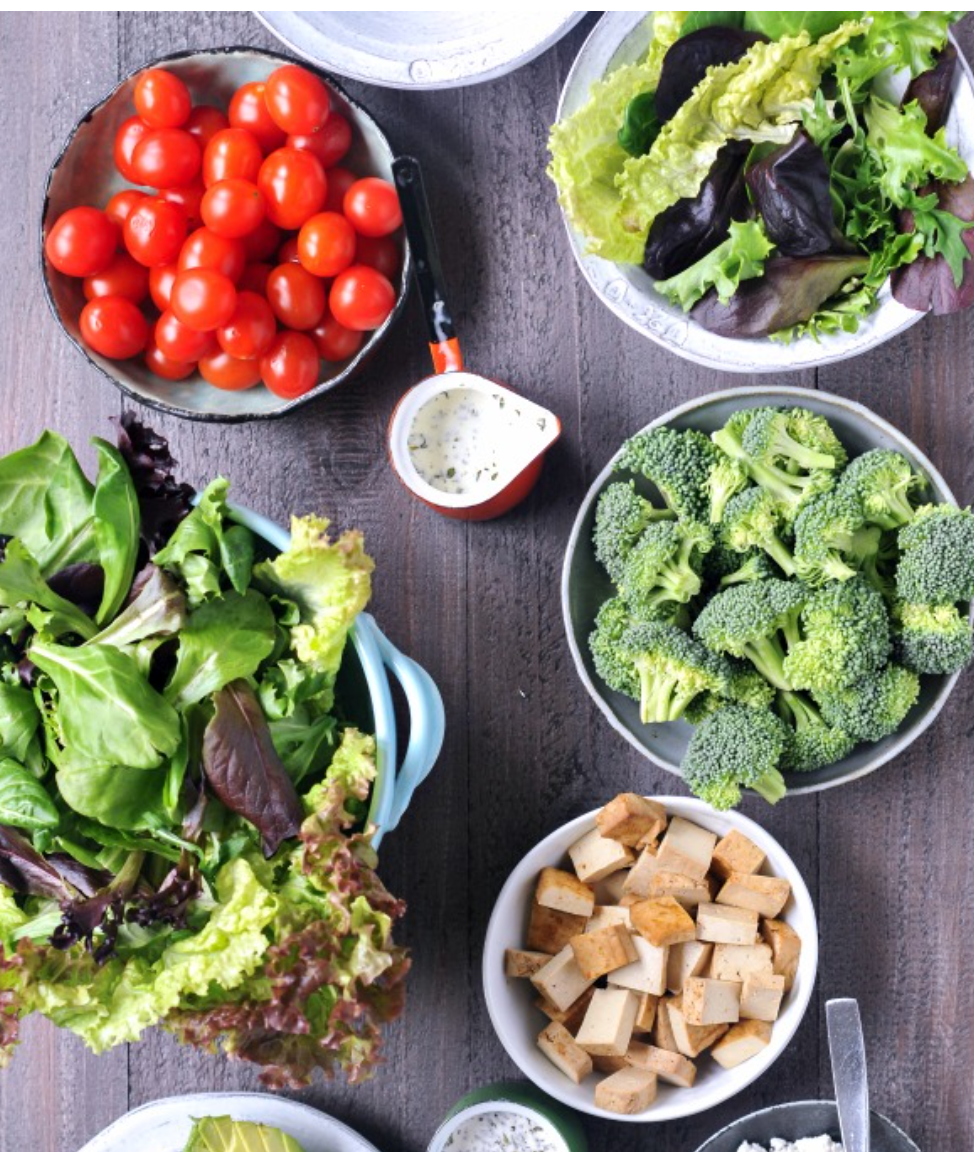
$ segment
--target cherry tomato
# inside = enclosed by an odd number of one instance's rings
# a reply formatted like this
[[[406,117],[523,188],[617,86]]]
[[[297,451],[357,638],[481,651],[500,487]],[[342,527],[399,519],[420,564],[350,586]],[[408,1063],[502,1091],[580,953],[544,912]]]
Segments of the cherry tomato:
[[[272,267],[269,263],[255,262],[246,266],[237,284],[238,292],[251,292],[263,296],[266,292],[266,283]]]
[[[184,363],[197,361],[201,358],[213,354],[218,348],[216,338],[213,332],[200,332],[186,326],[179,321],[171,309],[166,309],[158,319],[154,332],[154,340],[161,354],[171,360]]]
[[[296,398],[311,390],[317,382],[319,371],[319,356],[314,342],[306,333],[286,330],[278,334],[269,350],[259,361],[261,377],[264,383],[271,392],[284,398]]]
[[[209,105],[200,105],[193,108],[185,125],[186,130],[195,138],[204,151],[212,138],[219,132],[229,128],[229,121],[225,113],[219,108]]]
[[[277,255],[277,260],[279,264],[292,263],[300,263],[298,251],[298,240],[297,236],[291,236],[281,245]]]
[[[186,214],[188,227],[194,229],[202,223],[201,204],[205,189],[201,181],[197,180],[191,184],[183,187],[164,189],[158,191],[159,197],[182,208]]]
[[[329,294],[329,306],[334,317],[341,324],[356,331],[366,331],[380,327],[395,307],[396,293],[388,279],[374,269],[363,265],[354,265],[336,277]]]
[[[136,144],[132,154],[131,165],[136,175],[136,182],[158,188],[176,188],[191,184],[199,175],[202,155],[199,143],[185,130],[178,128],[163,128],[150,131]]]
[[[138,354],[145,348],[149,331],[147,320],[136,304],[122,296],[103,296],[95,299],[86,304],[81,313],[79,324],[82,339],[92,350],[109,359],[127,359]]]
[[[287,146],[310,151],[315,155],[326,169],[335,165],[347,154],[352,142],[352,129],[347,119],[333,111],[319,131],[312,134],[290,135],[287,140]]]
[[[45,241],[45,253],[50,264],[58,271],[69,276],[86,277],[100,273],[111,263],[116,251],[119,234],[117,226],[102,210],[81,205],[68,210],[59,217],[50,230]]]
[[[178,272],[178,267],[175,262],[150,268],[149,277],[149,291],[153,302],[161,313],[169,308],[172,286]]]
[[[265,207],[263,195],[254,183],[236,178],[232,178],[212,184],[206,191],[202,201],[201,210],[204,223],[214,232],[224,237],[241,238],[254,231],[265,219]]]
[[[143,183],[132,163],[134,150],[137,144],[148,134],[152,131],[147,124],[136,115],[124,121],[119,128],[114,139],[113,155],[116,168],[125,179],[133,183]]]
[[[356,181],[346,193],[343,204],[344,213],[358,233],[370,237],[386,236],[396,230],[402,224],[402,215],[397,192],[392,184],[376,177],[367,177]]]
[[[234,283],[228,277],[211,268],[200,267],[179,272],[172,285],[170,307],[179,322],[195,331],[211,332],[226,324],[236,309],[237,292]]]
[[[117,252],[108,267],[98,274],[86,277],[83,283],[84,296],[89,301],[99,297],[118,296],[131,300],[134,304],[141,304],[149,293],[150,274],[147,268],[133,259],[127,252]]]
[[[328,117],[331,103],[328,90],[321,80],[305,68],[295,65],[284,65],[272,72],[265,83],[264,99],[268,110],[275,123],[288,134],[312,134],[321,129]]]
[[[230,391],[243,390],[254,386],[261,381],[261,365],[258,359],[236,359],[225,352],[219,351],[200,360],[198,367],[203,378],[216,387]]]
[[[360,178],[345,167],[332,167],[327,170],[328,187],[325,204],[325,211],[343,213],[344,207],[344,197],[349,188]]]
[[[234,282],[238,280],[246,264],[246,253],[241,240],[219,236],[206,227],[202,227],[193,232],[188,238],[179,253],[178,264],[180,271],[200,267],[212,268],[222,273]]]
[[[176,128],[184,125],[190,115],[192,104],[190,93],[185,83],[173,73],[160,68],[150,68],[139,75],[134,88],[133,99],[137,113],[146,124],[153,128]]]
[[[320,356],[328,362],[340,362],[348,359],[358,351],[365,339],[364,333],[343,327],[327,312],[320,322],[311,332]]]
[[[277,329],[274,313],[266,298],[254,292],[244,291],[238,293],[236,307],[229,321],[217,330],[217,339],[224,352],[238,359],[251,359],[263,355],[273,342]]]
[[[358,235],[356,243],[356,262],[374,268],[392,282],[401,268],[401,252],[398,244],[391,237],[369,237]]]
[[[124,242],[128,251],[138,262],[150,267],[168,264],[176,260],[179,254],[188,230],[186,215],[179,206],[159,198],[145,197],[127,217],[123,231]]]
[[[319,278],[309,272],[299,264],[286,263],[278,266],[269,275],[266,287],[267,299],[274,313],[284,327],[299,330],[313,329],[322,318],[326,305],[325,287]]]
[[[322,212],[313,216],[302,225],[298,237],[298,255],[302,266],[317,277],[334,277],[354,262],[356,254],[356,237],[354,229],[344,216],[329,212]]]
[[[253,134],[265,154],[285,144],[287,133],[279,127],[271,116],[265,100],[265,84],[261,82],[251,82],[241,86],[233,95],[229,108],[229,120],[232,127],[245,129]]]
[[[105,207],[105,214],[121,229],[129,214],[142,200],[146,198],[146,194],[136,189],[127,189],[113,195]]]
[[[262,164],[257,183],[265,197],[267,215],[271,222],[284,229],[297,229],[311,216],[322,209],[327,191],[327,178],[320,163],[310,152],[287,148],[281,148],[271,153]]]
[[[147,367],[155,375],[168,380],[176,381],[184,379],[193,373],[197,367],[194,362],[182,362],[172,360],[161,352],[151,336],[145,352],[144,359]]]
[[[283,237],[281,230],[267,220],[266,215],[255,229],[242,238],[248,260],[258,262],[268,259],[275,255],[282,242]]]
[[[202,164],[203,182],[207,187],[222,180],[234,178],[256,181],[263,161],[263,154],[257,140],[253,134],[240,128],[227,128],[216,133],[206,145]]]

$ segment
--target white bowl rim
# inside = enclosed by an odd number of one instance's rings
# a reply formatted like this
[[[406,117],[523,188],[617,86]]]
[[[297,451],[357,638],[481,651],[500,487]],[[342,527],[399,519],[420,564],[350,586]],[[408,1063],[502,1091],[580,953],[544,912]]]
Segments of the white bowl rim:
[[[717,1091],[716,1098],[698,1105],[693,1101],[696,1088],[679,1090],[672,1099],[687,1100],[687,1107],[653,1105],[644,1112],[633,1115],[614,1114],[595,1106],[593,1098],[581,1101],[557,1081],[572,1084],[552,1067],[552,1083],[538,1081],[528,1066],[520,1060],[499,1020],[498,999],[506,984],[502,962],[504,948],[514,946],[504,936],[511,926],[501,923],[500,915],[519,895],[515,890],[546,863],[554,865],[556,853],[565,854],[568,845],[594,826],[598,808],[577,817],[553,830],[522,857],[504,884],[494,904],[485,937],[482,967],[482,979],[487,1010],[496,1035],[510,1058],[533,1084],[549,1095],[572,1108],[600,1118],[633,1123],[660,1123],[684,1118],[706,1111],[738,1094],[767,1071],[788,1046],[804,1018],[814,990],[818,970],[819,948],[817,916],[811,894],[800,870],[778,840],[754,820],[735,810],[719,813],[699,799],[680,796],[649,796],[667,809],[668,814],[701,821],[702,826],[725,824],[726,830],[739,829],[764,850],[775,875],[789,879],[794,903],[811,929],[803,934],[798,977],[787,1004],[794,1008],[787,1023],[777,1021],[771,1043],[764,1053],[729,1071],[727,1092]],[[746,1068],[740,1083],[732,1074]]]
[[[468,1105],[445,1119],[437,1129],[428,1147],[427,1152],[443,1152],[447,1138],[455,1134],[459,1127],[468,1120],[480,1116],[492,1114],[513,1114],[530,1120],[542,1128],[545,1136],[552,1141],[552,1148],[558,1152],[569,1152],[569,1144],[551,1120],[538,1110],[528,1105],[510,1100],[497,1099],[482,1101]]]
[[[774,404],[774,397],[789,397],[796,403],[811,399],[845,409],[881,430],[914,459],[949,502],[958,503],[946,480],[925,454],[899,429],[862,404],[830,392],[793,386],[757,385],[724,389],[695,398],[667,411],[630,435],[648,431],[716,403],[740,397],[764,398]],[[676,776],[680,776],[679,768],[658,756],[648,746],[637,739],[617,718],[590,677],[572,627],[569,594],[571,559],[581,540],[583,520],[594,499],[613,471],[613,466],[621,451],[621,445],[590,485],[580,505],[569,537],[562,568],[561,591],[562,614],[569,647],[577,673],[588,693],[614,730],[651,762]],[[943,678],[936,697],[907,739],[894,740],[871,761],[840,779],[788,787],[786,797],[823,791],[861,779],[900,755],[926,731],[943,709],[961,674],[956,672]]]

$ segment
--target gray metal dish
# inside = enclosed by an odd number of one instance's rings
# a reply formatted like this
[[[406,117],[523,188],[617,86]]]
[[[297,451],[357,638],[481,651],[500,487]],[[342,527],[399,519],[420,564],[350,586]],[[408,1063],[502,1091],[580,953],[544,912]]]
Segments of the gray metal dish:
[[[590,542],[597,496],[613,477],[613,461],[609,462],[593,483],[580,506],[570,537],[562,574],[562,606],[571,652],[583,684],[613,727],[648,759],[677,775],[692,729],[684,722],[643,726],[636,702],[607,688],[594,672],[587,641],[599,606],[613,593],[610,579],[595,559]],[[928,458],[898,430],[864,406],[829,393],[797,388],[754,387],[716,392],[673,409],[646,425],[647,430],[664,424],[679,429],[695,428],[708,434],[721,427],[736,409],[765,405],[801,405],[826,416],[853,457],[875,447],[892,448],[904,454],[928,479],[933,501],[957,503],[946,482]],[[958,678],[959,673],[948,676],[923,676],[919,700],[895,734],[875,744],[862,744],[841,761],[813,773],[786,774],[791,794],[819,791],[865,776],[904,751],[937,718]]]
[[[828,1134],[836,1141],[840,1140],[836,1104],[830,1101],[803,1101],[777,1105],[757,1112],[733,1122],[704,1143],[696,1152],[737,1152],[743,1142],[749,1141],[768,1149],[771,1139],[777,1137],[792,1141]],[[920,1152],[917,1146],[893,1123],[876,1112],[871,1112],[871,1138],[872,1152]]]

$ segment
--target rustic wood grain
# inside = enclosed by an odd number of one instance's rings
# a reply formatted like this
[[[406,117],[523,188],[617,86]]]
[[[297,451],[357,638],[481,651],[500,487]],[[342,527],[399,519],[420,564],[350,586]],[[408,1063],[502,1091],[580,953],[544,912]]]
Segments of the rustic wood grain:
[[[565,641],[559,603],[560,565],[574,513],[587,486],[622,439],[667,407],[708,391],[753,381],[688,365],[622,325],[596,300],[574,269],[551,189],[543,176],[546,135],[564,78],[593,18],[515,76],[452,93],[403,93],[348,84],[385,126],[395,145],[423,160],[468,364],[513,384],[559,412],[565,431],[535,495],[500,523],[466,526],[440,519],[404,496],[386,465],[382,438],[391,407],[407,385],[428,373],[424,332],[415,299],[382,352],[359,379],[284,422],[222,428],[150,417],[169,438],[189,480],[199,483],[219,472],[231,477],[237,499],[275,517],[315,508],[364,530],[378,562],[373,610],[392,639],[431,670],[443,691],[449,718],[445,755],[381,854],[384,878],[411,905],[403,934],[415,957],[407,1015],[390,1033],[384,1070],[365,1088],[322,1084],[300,1096],[354,1125],[381,1148],[421,1152],[454,1099],[475,1085],[518,1075],[493,1034],[481,993],[482,942],[493,901],[513,865],[543,834],[622,788],[668,793],[679,786],[614,735],[579,685]],[[876,1104],[929,1149],[974,1150],[974,982],[972,978],[974,781],[968,769],[974,682],[967,679],[920,745],[875,776],[839,791],[790,800],[773,811],[755,800],[743,806],[790,850],[816,898],[823,940],[819,987],[794,1043],[761,1082],[720,1108],[682,1123],[648,1128],[586,1121],[592,1152],[689,1152],[726,1121],[773,1102],[832,1094],[821,1017],[824,997],[855,994],[863,1004]],[[222,44],[275,45],[249,13],[152,13],[0,16],[0,124],[11,149],[0,173],[0,247],[14,262],[0,282],[0,370],[4,383],[0,451],[9,451],[52,425],[82,443],[121,409],[118,394],[61,338],[42,298],[35,248],[45,170],[74,119],[118,77],[163,52]],[[44,1023],[31,1021],[13,1067],[0,1076],[0,1152],[72,1152],[127,1107],[177,1092],[257,1086],[248,1069],[183,1050],[162,1034],[98,1059]],[[898,425],[934,458],[962,502],[974,496],[974,336],[969,316],[925,322],[865,358],[786,379],[861,400]],[[970,53],[974,37],[968,20],[962,37]]]

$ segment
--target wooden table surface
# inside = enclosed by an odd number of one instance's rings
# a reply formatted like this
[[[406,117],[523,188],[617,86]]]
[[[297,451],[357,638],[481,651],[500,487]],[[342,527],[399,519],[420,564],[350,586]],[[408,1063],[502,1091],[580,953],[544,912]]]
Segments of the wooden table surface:
[[[578,682],[567,647],[559,603],[560,568],[570,526],[586,486],[623,439],[665,409],[711,390],[753,382],[686,364],[624,326],[591,293],[574,268],[544,164],[546,139],[563,79],[593,19],[515,75],[465,90],[425,93],[349,86],[386,128],[395,146],[419,155],[426,167],[443,258],[469,363],[525,390],[561,415],[565,433],[533,498],[499,522],[466,526],[441,519],[406,496],[387,466],[382,440],[390,410],[405,388],[429,370],[417,300],[363,376],[283,421],[221,428],[145,414],[170,440],[186,479],[199,485],[219,472],[231,478],[236,499],[275,517],[313,509],[363,529],[377,562],[373,610],[393,640],[429,668],[444,693],[449,725],[443,758],[382,853],[382,877],[411,906],[402,935],[415,955],[406,1015],[389,1033],[385,1067],[364,1088],[322,1083],[300,1097],[354,1125],[386,1152],[423,1150],[452,1102],[473,1087],[517,1074],[489,1025],[480,980],[482,942],[493,901],[513,865],[544,834],[623,789],[667,793],[680,787],[614,734]],[[874,1104],[930,1152],[970,1152],[974,1147],[974,779],[970,763],[974,675],[965,676],[933,728],[897,761],[848,788],[787,800],[773,810],[753,800],[743,806],[791,852],[815,899],[822,931],[817,993],[793,1044],[761,1081],[718,1109],[683,1123],[643,1127],[586,1121],[593,1152],[688,1152],[733,1118],[776,1102],[832,1095],[822,1005],[830,996],[858,997],[866,1026]],[[163,53],[220,44],[276,45],[251,14],[103,13],[0,15],[0,248],[6,264],[0,277],[0,451],[11,451],[50,426],[82,445],[122,410],[120,394],[87,364],[56,328],[43,297],[36,249],[45,172],[77,117],[127,72]],[[158,1097],[191,1091],[258,1087],[248,1067],[191,1053],[160,1033],[99,1058],[45,1022],[31,1020],[11,1068],[0,1074],[0,1152],[72,1152],[126,1110]],[[904,431],[936,462],[962,503],[974,499],[974,328],[969,314],[928,319],[865,357],[785,380],[862,401]],[[968,17],[960,38],[974,49],[974,22]]]

